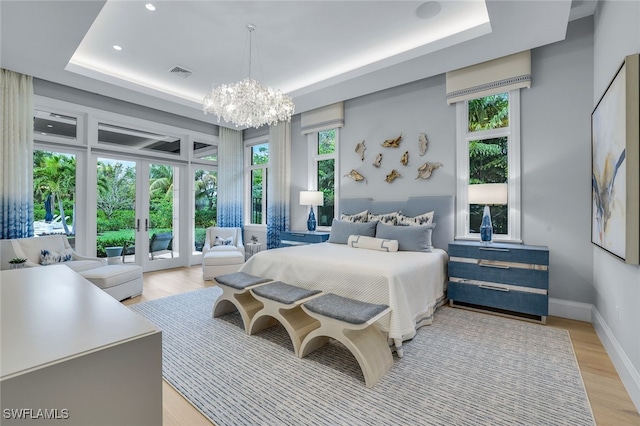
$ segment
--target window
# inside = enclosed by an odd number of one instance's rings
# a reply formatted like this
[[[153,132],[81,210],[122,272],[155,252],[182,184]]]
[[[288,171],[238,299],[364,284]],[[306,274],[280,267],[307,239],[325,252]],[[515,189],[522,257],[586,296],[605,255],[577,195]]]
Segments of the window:
[[[317,221],[319,227],[330,227],[335,214],[336,182],[336,172],[337,168],[336,159],[336,155],[338,143],[338,129],[329,129],[316,132],[310,133],[308,137],[309,142],[310,162],[310,166],[309,189],[322,191],[324,195],[324,201],[323,206],[317,206]]]
[[[70,239],[70,244],[75,245],[76,205],[76,155],[62,152],[34,149],[33,154],[34,215],[34,232],[36,236],[55,234],[66,234]]]
[[[519,131],[519,89],[508,92],[487,96],[457,103],[457,165],[458,172],[457,197],[457,238],[480,239],[479,232],[484,205],[469,203],[469,186],[479,184],[505,184],[508,196],[506,204],[489,205],[493,224],[495,240],[503,240],[520,241],[521,236],[520,223],[520,154]]]
[[[206,228],[217,225],[217,170],[211,167],[198,166],[194,171],[194,210],[195,214],[194,225],[194,248],[195,252],[201,252],[205,242],[205,236]]]
[[[268,142],[254,144],[247,144],[245,148],[247,152],[246,158],[248,163],[245,169],[247,174],[248,190],[248,204],[249,208],[245,210],[249,213],[248,224],[266,225],[267,187],[267,179],[269,156],[269,147]]]

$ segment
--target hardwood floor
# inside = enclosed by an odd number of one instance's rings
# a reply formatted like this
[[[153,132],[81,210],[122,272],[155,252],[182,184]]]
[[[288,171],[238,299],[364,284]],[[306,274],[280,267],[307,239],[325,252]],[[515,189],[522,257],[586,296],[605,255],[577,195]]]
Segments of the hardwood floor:
[[[555,317],[547,317],[547,325],[569,331],[596,422],[598,426],[640,426],[640,415],[633,404],[611,361],[591,324],[584,322]],[[164,271],[144,273],[144,290],[143,295],[122,302],[129,305],[212,286],[213,281],[203,281],[200,265],[187,268],[180,268]],[[195,426],[211,424],[207,419],[168,384],[163,381],[163,426]]]

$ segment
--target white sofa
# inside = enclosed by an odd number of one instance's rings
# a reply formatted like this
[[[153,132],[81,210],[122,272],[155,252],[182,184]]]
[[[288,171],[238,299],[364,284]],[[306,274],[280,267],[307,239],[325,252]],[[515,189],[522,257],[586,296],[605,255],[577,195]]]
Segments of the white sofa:
[[[44,267],[41,263],[41,254],[43,249],[55,254],[63,252],[71,254],[71,259],[60,263],[73,270],[118,300],[122,300],[142,294],[143,282],[142,267],[134,265],[107,265],[107,259],[79,255],[72,249],[65,234],[47,236],[13,239],[11,243],[15,257],[27,258],[26,267]]]
[[[230,273],[237,272],[244,263],[245,259],[245,249],[243,243],[241,228],[235,227],[223,228],[225,227],[210,227],[206,229],[205,242],[203,249],[203,257],[202,261],[203,275],[204,280],[210,280],[219,275]],[[228,245],[216,245],[216,237],[223,240],[232,239],[232,243]]]

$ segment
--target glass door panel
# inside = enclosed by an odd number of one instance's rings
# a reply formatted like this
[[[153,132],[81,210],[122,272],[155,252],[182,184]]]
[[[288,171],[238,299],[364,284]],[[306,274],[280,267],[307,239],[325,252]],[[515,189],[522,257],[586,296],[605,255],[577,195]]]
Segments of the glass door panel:
[[[145,227],[148,231],[149,237],[148,256],[147,261],[151,263],[171,263],[167,260],[179,258],[180,254],[179,213],[180,204],[179,195],[179,168],[168,164],[148,163],[148,219],[145,218]],[[151,269],[155,269],[159,265],[154,265]]]
[[[97,185],[96,246],[96,255],[100,257],[107,257],[108,263],[137,263],[136,241],[140,228],[140,221],[137,215],[137,174],[138,164],[134,161],[100,157],[97,160]]]

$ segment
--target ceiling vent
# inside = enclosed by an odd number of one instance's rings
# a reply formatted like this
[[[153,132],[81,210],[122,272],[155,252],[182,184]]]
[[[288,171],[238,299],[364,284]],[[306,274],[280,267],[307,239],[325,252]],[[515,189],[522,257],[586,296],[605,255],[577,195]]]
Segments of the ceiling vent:
[[[177,66],[175,66],[169,70],[169,73],[179,76],[183,78],[188,78],[193,72],[183,67],[175,65]]]

